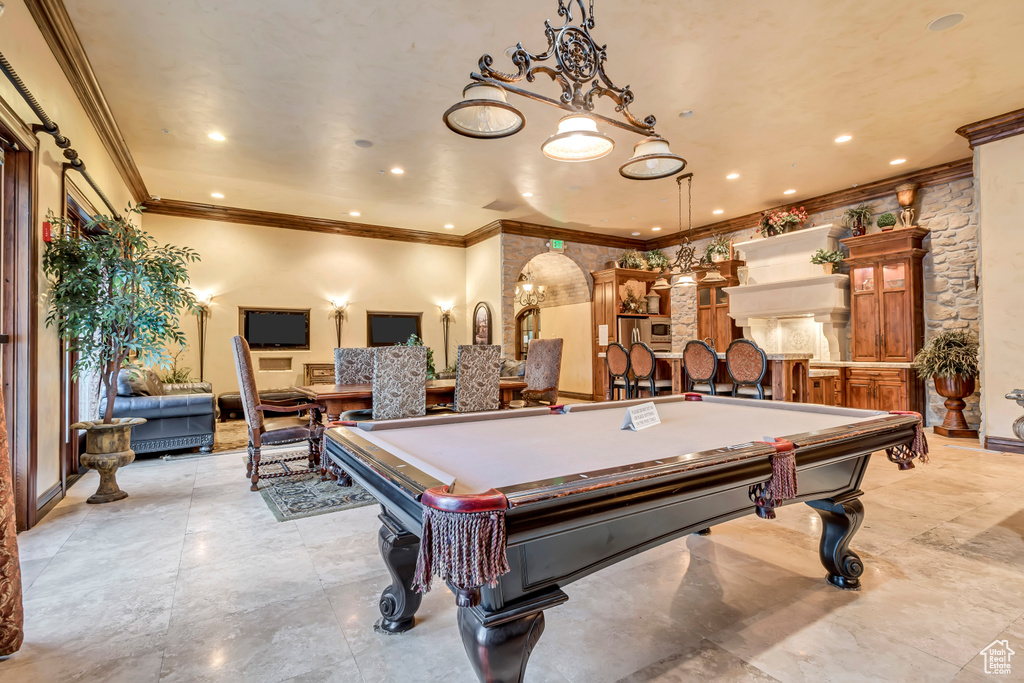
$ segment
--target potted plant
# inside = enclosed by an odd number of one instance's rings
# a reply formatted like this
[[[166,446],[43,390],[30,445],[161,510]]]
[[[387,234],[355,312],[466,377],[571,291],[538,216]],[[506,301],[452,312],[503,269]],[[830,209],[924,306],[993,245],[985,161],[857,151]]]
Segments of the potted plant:
[[[856,207],[851,208],[845,211],[842,218],[842,224],[847,227],[851,228],[854,236],[864,235],[871,219],[872,211],[871,205],[867,204],[863,204]]]
[[[892,230],[897,223],[896,216],[889,212],[887,212],[880,215],[875,224],[884,232]]]
[[[665,254],[659,249],[655,249],[646,253],[646,260],[648,267],[651,271],[660,271],[668,269],[669,264],[669,260]]]
[[[643,257],[640,252],[634,249],[623,251],[618,260],[619,268],[643,270],[645,267],[645,263]]]
[[[970,428],[963,414],[966,403],[962,400],[973,393],[979,368],[978,353],[979,344],[975,336],[966,331],[946,330],[933,337],[915,357],[914,366],[921,379],[933,378],[937,394],[945,398],[947,413],[942,424],[933,428],[935,432],[943,436],[975,438],[978,432]]]
[[[731,249],[731,241],[729,237],[725,235],[720,235],[713,238],[705,249],[705,260],[713,262],[719,262],[728,260]]]
[[[825,274],[831,274],[836,264],[841,263],[845,258],[843,252],[839,250],[830,250],[822,248],[816,251],[812,256],[810,263],[815,264],[822,265],[824,270]]]
[[[808,220],[808,214],[803,207],[793,207],[786,209],[776,209],[764,212],[759,222],[758,231],[765,238],[785,233],[789,230],[798,227]]]
[[[46,326],[57,326],[58,334],[79,357],[71,372],[75,379],[98,377],[99,389],[106,394],[106,407],[101,420],[78,422],[72,428],[86,430],[86,453],[81,456],[80,463],[101,473],[98,491],[87,502],[104,503],[128,497],[116,484],[115,470],[135,460],[130,446],[131,426],[145,422],[144,418],[113,418],[118,373],[132,354],[140,364],[168,368],[172,365],[168,345],[185,346],[186,337],[178,326],[181,309],[195,312],[196,298],[188,286],[188,265],[199,260],[198,254],[188,247],[158,246],[154,239],[129,220],[142,214],[139,208],[130,206],[124,217],[97,216],[86,224],[81,237],[69,221],[50,213],[51,239],[43,253],[43,269],[50,282]]]

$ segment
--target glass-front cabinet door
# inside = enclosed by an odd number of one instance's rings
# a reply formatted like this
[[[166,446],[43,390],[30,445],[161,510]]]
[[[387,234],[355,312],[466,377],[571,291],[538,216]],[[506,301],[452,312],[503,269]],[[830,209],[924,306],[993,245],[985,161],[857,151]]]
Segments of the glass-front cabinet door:
[[[875,291],[875,266],[869,265],[860,267],[853,268],[851,272],[852,278],[852,289],[853,293],[870,293]]]

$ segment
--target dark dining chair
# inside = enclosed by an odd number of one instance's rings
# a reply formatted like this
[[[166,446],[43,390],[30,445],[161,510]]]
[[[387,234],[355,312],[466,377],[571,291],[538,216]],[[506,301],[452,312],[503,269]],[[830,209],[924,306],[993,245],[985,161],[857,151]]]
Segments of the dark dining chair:
[[[426,412],[426,383],[427,351],[426,347],[389,346],[374,348],[374,359],[372,399],[372,420],[382,420],[424,416]]]
[[[258,483],[261,478],[267,479],[303,475],[320,468],[320,443],[324,428],[320,421],[323,407],[317,403],[311,402],[288,406],[261,403],[256,385],[249,345],[242,336],[234,336],[231,342],[242,401],[242,407],[249,434],[246,476],[251,481],[251,491],[258,491]],[[308,451],[306,455],[290,456],[262,460],[262,447],[308,442]],[[281,470],[261,475],[260,467],[277,465]],[[294,462],[307,461],[308,468],[293,469]],[[284,417],[265,417],[265,413],[278,414],[296,413],[296,415]]]
[[[654,379],[657,364],[657,360],[653,350],[645,343],[639,342],[631,345],[629,352],[630,367],[634,376],[632,396],[639,398],[642,383],[648,385],[651,396],[656,396],[664,390],[668,390],[664,393],[671,393],[672,379]]]
[[[706,342],[699,340],[691,340],[684,346],[684,370],[691,386],[691,391],[712,395],[728,393],[732,392],[732,385],[728,383],[719,383],[715,381],[718,367],[718,361],[716,353]]]
[[[500,358],[501,348],[497,345],[459,345],[457,353],[457,366],[454,397],[455,411],[460,413],[498,410],[500,406]]]
[[[632,387],[628,377],[631,369],[630,355],[622,345],[616,342],[612,342],[607,346],[605,360],[607,370],[610,399],[615,401],[618,393],[624,392],[627,399],[632,397]]]
[[[761,383],[767,371],[767,360],[765,352],[752,341],[745,339],[736,339],[729,346],[726,353],[726,363],[729,374],[733,381],[732,396],[762,399],[773,397],[771,387],[764,388]]]
[[[373,375],[373,348],[359,347],[351,348],[335,348],[335,384],[367,384],[372,383]]]

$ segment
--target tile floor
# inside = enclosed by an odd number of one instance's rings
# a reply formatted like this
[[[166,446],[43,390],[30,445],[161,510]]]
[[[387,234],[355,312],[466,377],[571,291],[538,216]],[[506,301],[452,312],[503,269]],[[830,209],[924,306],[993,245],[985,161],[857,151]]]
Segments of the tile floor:
[[[866,520],[853,545],[868,565],[861,592],[844,592],[826,585],[817,555],[818,517],[803,504],[782,509],[775,523],[749,517],[716,527],[711,536],[681,538],[567,587],[570,602],[547,613],[547,628],[531,659],[527,681],[677,681],[707,679],[730,681],[984,681],[982,647],[1005,637],[1019,653],[1018,681],[1024,674],[1024,456],[982,452],[975,443],[932,437],[933,464],[901,473],[881,455],[874,458],[864,483]],[[389,580],[378,556],[376,506],[284,523],[276,522],[259,495],[249,492],[237,454],[180,461],[144,460],[124,469],[118,478],[131,497],[114,505],[88,506],[83,502],[95,487],[95,475],[86,476],[38,527],[19,536],[25,583],[26,641],[22,651],[0,664],[0,678],[6,683],[25,681],[473,681],[456,629],[454,599],[443,589],[426,595],[416,629],[397,637],[374,634],[377,596]]]

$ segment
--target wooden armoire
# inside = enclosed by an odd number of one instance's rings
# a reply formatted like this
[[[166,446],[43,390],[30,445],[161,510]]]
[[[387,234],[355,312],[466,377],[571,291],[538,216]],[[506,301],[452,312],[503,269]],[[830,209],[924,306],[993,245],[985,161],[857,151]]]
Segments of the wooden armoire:
[[[745,264],[743,260],[732,259],[718,263],[720,274],[726,279],[716,282],[706,282],[706,273],[697,273],[696,307],[697,329],[697,339],[707,340],[716,352],[724,353],[733,340],[743,337],[742,331],[729,315],[729,295],[723,288],[740,285],[736,269]]]

